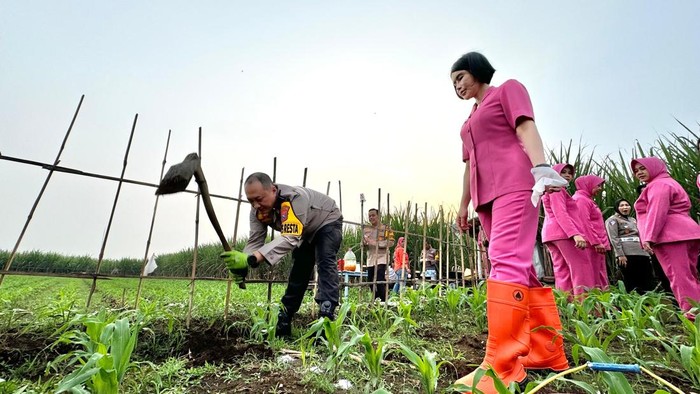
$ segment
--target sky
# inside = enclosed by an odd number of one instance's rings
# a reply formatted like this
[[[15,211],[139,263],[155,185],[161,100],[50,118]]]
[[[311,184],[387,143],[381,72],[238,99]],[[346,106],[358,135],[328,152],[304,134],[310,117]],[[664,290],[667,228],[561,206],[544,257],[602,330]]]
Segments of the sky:
[[[684,133],[674,118],[696,129],[700,120],[700,29],[700,1],[589,1],[585,2],[521,1],[293,1],[150,1],[0,1],[0,154],[48,163],[53,163],[82,94],[86,97],[61,157],[62,166],[119,177],[135,114],[139,115],[124,177],[157,184],[168,133],[172,129],[167,166],[198,150],[198,128],[202,127],[202,166],[212,193],[237,196],[241,171],[272,173],[277,158],[277,182],[300,186],[307,167],[307,186],[325,193],[331,181],[330,196],[338,200],[341,181],[344,219],[357,222],[361,219],[360,192],[366,195],[365,210],[376,205],[380,188],[383,209],[389,192],[391,207],[414,205],[454,209],[460,199],[463,170],[459,131],[473,103],[456,99],[449,76],[450,65],[466,51],[480,51],[496,68],[494,86],[513,78],[522,82],[530,92],[538,128],[546,146],[553,149],[572,140],[602,155],[629,150],[636,139],[647,145],[666,132]],[[118,183],[55,172],[18,248],[91,256],[99,255]],[[49,171],[0,159],[0,249],[12,249]],[[155,197],[152,188],[123,184],[105,250],[106,258],[144,257]],[[193,194],[177,194],[159,200],[150,252],[154,254],[174,252],[194,245],[196,201]],[[236,203],[215,199],[215,208],[227,237],[234,234]],[[201,211],[199,242],[217,242],[217,237]],[[238,234],[247,234],[249,204],[242,204]]]

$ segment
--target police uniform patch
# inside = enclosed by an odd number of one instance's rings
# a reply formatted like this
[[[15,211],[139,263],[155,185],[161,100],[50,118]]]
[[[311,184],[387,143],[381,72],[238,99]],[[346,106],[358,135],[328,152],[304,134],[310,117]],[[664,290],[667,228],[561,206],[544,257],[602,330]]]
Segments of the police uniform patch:
[[[290,202],[283,202],[281,206],[281,231],[282,235],[288,235],[301,236],[303,229],[303,225],[300,221],[296,216],[293,210]]]

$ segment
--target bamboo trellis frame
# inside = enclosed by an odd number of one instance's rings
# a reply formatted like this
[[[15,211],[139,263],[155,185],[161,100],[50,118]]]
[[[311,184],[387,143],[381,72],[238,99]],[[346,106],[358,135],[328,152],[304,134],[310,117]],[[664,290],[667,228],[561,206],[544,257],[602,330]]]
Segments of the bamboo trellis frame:
[[[85,278],[92,279],[91,291],[87,301],[89,305],[98,280],[105,280],[113,278],[139,278],[137,293],[134,305],[138,307],[142,288],[143,280],[187,280],[190,284],[189,304],[187,320],[189,326],[194,299],[196,281],[227,281],[227,290],[224,315],[228,316],[231,280],[227,278],[196,276],[197,261],[199,212],[199,201],[197,204],[194,258],[190,275],[185,277],[173,276],[148,276],[144,275],[158,204],[158,197],[155,201],[143,264],[139,275],[100,274],[100,268],[122,183],[126,183],[155,188],[157,184],[124,178],[129,151],[138,117],[138,113],[134,119],[120,177],[87,172],[71,168],[59,166],[60,158],[83,102],[84,96],[82,96],[74,114],[57,156],[52,164],[45,163],[14,157],[0,155],[0,159],[27,165],[39,166],[49,171],[47,178],[32,208],[10,257],[0,273],[0,286],[5,275],[20,275],[54,277]],[[97,267],[94,273],[70,273],[9,271],[22,239],[51,177],[54,172],[60,172],[118,182],[119,184],[110,215],[110,221],[103,242]],[[467,260],[472,274],[469,283],[478,280],[479,272],[477,261],[480,250],[476,240],[466,235],[454,236],[451,230],[443,234],[445,224],[443,207],[439,207],[440,223],[438,239],[427,236],[428,204],[424,203],[422,241],[430,239],[438,241],[439,248],[438,279],[432,282],[451,284],[449,274],[452,270],[452,257],[456,246],[459,250],[461,266],[461,283],[464,287],[467,282],[464,251],[468,251]],[[242,196],[242,189],[245,167],[241,171],[241,178],[238,197],[211,194],[211,197],[235,201],[237,205],[233,241],[236,242]],[[360,297],[362,290],[368,285],[387,284],[386,291],[388,296],[388,285],[392,283],[386,276],[383,281],[376,279],[376,270],[371,282],[341,283],[341,287],[360,287]],[[421,237],[421,234],[409,232],[411,211],[409,201],[407,205],[405,226],[403,232],[407,248],[409,237]],[[271,301],[271,285],[287,283],[287,280],[251,279],[246,283],[255,284],[266,284],[268,288],[268,301]],[[170,136],[169,130],[159,179],[162,178],[167,158]],[[543,254],[546,273],[551,271],[551,260],[546,250]],[[344,219],[344,224],[359,226],[362,234],[365,225],[362,218],[359,223]],[[386,217],[391,218],[390,203],[390,193],[386,194]],[[364,263],[364,247],[360,246],[360,263],[361,271]],[[414,223],[418,225],[418,205],[416,202],[414,212]],[[342,189],[340,179],[338,185],[339,200],[342,208]],[[273,170],[273,181],[276,181],[277,159],[275,156]],[[198,150],[201,158],[201,128],[199,128]],[[381,213],[381,187],[378,191],[378,209]],[[304,168],[303,186],[307,183],[308,168]],[[443,275],[443,256],[447,264],[447,277]],[[361,218],[364,217],[364,200],[360,200]],[[196,194],[199,200],[198,191],[185,190],[184,192]],[[387,248],[386,262],[390,265],[389,252]],[[330,180],[325,193],[330,193]],[[471,246],[464,243],[465,238],[470,242]],[[459,279],[455,275],[454,281],[456,285]],[[425,273],[425,260],[422,269]],[[421,282],[425,282],[424,275]],[[271,237],[275,235],[273,230]]]

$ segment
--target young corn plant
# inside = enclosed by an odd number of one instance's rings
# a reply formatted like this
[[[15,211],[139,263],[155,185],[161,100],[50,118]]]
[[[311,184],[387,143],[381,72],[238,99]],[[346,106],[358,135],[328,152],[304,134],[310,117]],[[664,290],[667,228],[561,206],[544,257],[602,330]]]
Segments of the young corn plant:
[[[343,329],[345,320],[348,312],[352,304],[348,302],[342,305],[335,320],[331,320],[326,317],[320,318],[310,326],[306,333],[302,336],[301,340],[306,340],[310,338],[316,339],[320,338],[325,344],[329,354],[326,361],[326,368],[332,371],[333,379],[337,379],[339,367],[345,359],[350,349],[358,342],[354,339],[347,342],[345,340],[348,335],[347,331]]]
[[[125,374],[134,364],[131,360],[131,356],[136,344],[140,323],[139,319],[131,326],[127,317],[117,319],[102,311],[96,315],[78,316],[71,322],[76,325],[84,326],[84,330],[76,329],[64,333],[54,344],[64,343],[79,345],[82,349],[72,351],[58,357],[50,363],[48,369],[68,360],[68,366],[79,364],[78,368],[59,382],[56,392],[59,393],[67,391],[80,393],[117,394]]]
[[[446,361],[436,362],[437,354],[424,349],[424,354],[420,356],[407,346],[402,344],[400,344],[401,351],[415,367],[419,374],[419,378],[421,383],[422,391],[427,394],[432,394],[436,393],[438,381],[440,374],[439,367]]]
[[[681,317],[682,324],[689,337],[689,345],[680,344],[680,353],[681,363],[685,377],[692,382],[694,387],[700,387],[700,318],[697,318],[694,322],[684,317]]]
[[[367,331],[363,332],[354,326],[349,327],[355,333],[350,342],[353,343],[359,343],[363,351],[361,359],[362,365],[367,368],[370,376],[370,380],[365,390],[366,392],[380,388],[382,383],[383,369],[383,363],[387,354],[391,351],[393,345],[401,345],[398,341],[392,337],[393,333],[400,327],[402,318],[397,317],[389,328],[379,338],[373,339]]]
[[[252,325],[250,329],[249,336],[252,341],[256,343],[261,343],[265,341],[270,342],[275,338],[276,328],[278,318],[279,306],[273,304],[268,306],[256,305],[251,311]]]
[[[469,295],[465,296],[465,301],[471,313],[472,322],[478,331],[482,332],[486,331],[487,326],[486,313],[486,293],[483,285],[479,285],[471,288]]]

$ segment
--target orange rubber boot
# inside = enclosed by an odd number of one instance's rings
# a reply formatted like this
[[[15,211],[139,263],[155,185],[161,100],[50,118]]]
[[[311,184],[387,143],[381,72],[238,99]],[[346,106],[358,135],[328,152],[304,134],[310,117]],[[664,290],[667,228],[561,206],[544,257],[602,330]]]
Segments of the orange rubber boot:
[[[493,368],[497,375],[507,387],[511,382],[523,382],[527,376],[520,358],[528,354],[530,338],[528,313],[529,297],[530,290],[527,286],[494,280],[487,280],[487,312],[488,334],[485,358],[479,368],[484,369]],[[497,394],[493,380],[485,375],[477,384],[477,388],[486,394]],[[476,370],[458,380],[455,384],[463,384],[471,388]],[[467,393],[471,393],[470,389]]]
[[[568,369],[569,365],[564,351],[563,340],[561,334],[562,326],[551,287],[530,288],[530,302],[529,306],[530,324],[530,353],[520,360],[526,369],[549,369],[555,371],[562,371]]]

